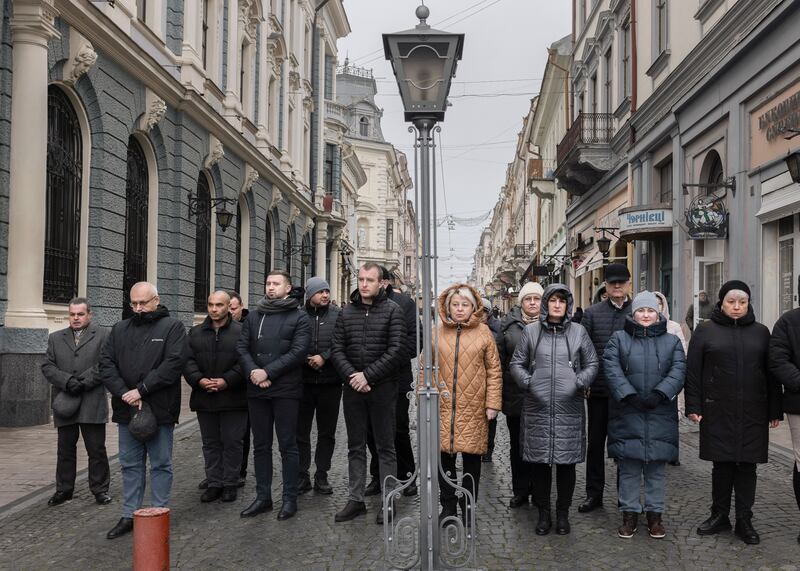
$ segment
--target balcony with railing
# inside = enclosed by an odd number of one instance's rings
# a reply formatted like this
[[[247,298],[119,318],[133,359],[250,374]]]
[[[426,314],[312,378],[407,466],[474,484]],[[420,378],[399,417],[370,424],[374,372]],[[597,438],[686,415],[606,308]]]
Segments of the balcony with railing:
[[[330,100],[326,100],[324,104],[325,112],[325,120],[335,123],[341,128],[348,129],[348,112],[345,106]]]
[[[613,114],[603,113],[585,113],[581,111],[557,147],[557,166],[555,172],[559,187],[574,195],[583,195],[593,187],[612,166],[611,142],[614,132]]]

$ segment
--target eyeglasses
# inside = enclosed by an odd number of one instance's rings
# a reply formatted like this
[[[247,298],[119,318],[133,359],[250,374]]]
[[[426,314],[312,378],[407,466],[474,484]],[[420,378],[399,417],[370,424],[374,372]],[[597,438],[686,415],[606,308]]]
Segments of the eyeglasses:
[[[156,295],[145,301],[132,301],[129,303],[130,307],[135,309],[135,308],[140,306],[144,307],[159,296]]]

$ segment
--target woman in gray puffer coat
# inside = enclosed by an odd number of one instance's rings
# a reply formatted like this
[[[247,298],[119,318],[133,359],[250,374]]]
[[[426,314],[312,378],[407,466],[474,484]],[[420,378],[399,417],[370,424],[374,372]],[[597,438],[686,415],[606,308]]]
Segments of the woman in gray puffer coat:
[[[642,512],[640,497],[640,483],[644,475],[644,506],[649,534],[654,538],[664,538],[665,530],[661,520],[665,505],[665,463],[677,460],[679,439],[676,397],[685,384],[686,360],[682,345],[678,337],[667,332],[667,321],[658,311],[659,305],[657,296],[647,290],[637,295],[631,304],[632,316],[626,319],[624,330],[615,332],[606,346],[603,358],[604,371],[612,397],[609,401],[608,456],[618,460],[618,495],[623,521],[618,533],[621,538],[631,538],[637,530],[638,514]]]
[[[584,393],[593,381],[598,371],[598,359],[593,345],[583,326],[571,322],[573,296],[564,284],[551,284],[543,293],[539,320],[526,326],[510,364],[511,373],[524,394],[520,438],[523,460],[533,463],[534,498],[539,510],[539,520],[535,529],[538,535],[548,534],[552,525],[550,503],[553,463],[557,466],[556,532],[560,534],[570,533],[568,515],[576,480],[576,464],[585,460],[586,449]]]

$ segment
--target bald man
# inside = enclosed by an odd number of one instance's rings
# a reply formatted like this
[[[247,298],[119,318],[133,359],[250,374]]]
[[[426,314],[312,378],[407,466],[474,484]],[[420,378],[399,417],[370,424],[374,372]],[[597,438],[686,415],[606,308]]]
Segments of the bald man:
[[[188,358],[184,368],[184,378],[191,387],[190,408],[196,412],[201,434],[207,486],[200,499],[204,504],[221,498],[223,502],[231,502],[236,500],[242,457],[243,438],[247,423],[246,385],[242,374],[236,345],[241,331],[241,325],[230,313],[231,296],[223,291],[216,291],[209,296],[207,302],[208,315],[204,321],[191,329],[188,336]]]
[[[157,288],[149,282],[139,282],[132,287],[130,293],[132,316],[114,325],[101,353],[99,373],[104,385],[112,395],[112,421],[118,424],[119,455],[123,484],[122,518],[106,535],[110,540],[133,531],[133,512],[143,504],[146,481],[145,467],[149,457],[151,502],[153,507],[166,507],[169,503],[172,481],[172,451],[174,426],[178,421],[180,406],[180,381],[186,353],[186,333],[183,324],[170,316],[166,307],[161,305]],[[156,419],[158,431],[154,437],[144,443],[134,438],[128,428],[133,412],[143,402],[149,405]]]

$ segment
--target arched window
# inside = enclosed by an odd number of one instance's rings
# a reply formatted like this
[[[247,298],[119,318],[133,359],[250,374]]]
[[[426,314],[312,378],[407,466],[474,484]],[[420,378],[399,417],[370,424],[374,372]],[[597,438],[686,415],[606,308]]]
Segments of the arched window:
[[[292,272],[292,253],[293,243],[290,229],[287,229],[284,248],[285,264],[285,270],[290,276]]]
[[[305,235],[302,240],[301,263],[300,286],[304,287],[307,279],[311,261],[309,261],[309,264],[304,264],[302,259],[302,255],[307,253],[310,254],[312,253],[310,245],[310,241],[308,235]]]
[[[370,126],[368,118],[362,116],[359,121],[359,131],[361,136],[365,137],[369,137],[369,130]]]
[[[264,282],[266,282],[266,277],[272,269],[273,261],[272,253],[273,247],[273,232],[271,218],[268,214],[266,218],[265,241],[265,259]]]
[[[722,163],[721,159],[717,153],[714,153],[715,157],[710,167],[708,182],[711,184],[720,184],[724,182],[724,172]]]
[[[130,289],[135,283],[147,280],[148,224],[149,190],[147,163],[143,149],[135,137],[131,136],[128,143],[127,160],[125,234],[125,245],[123,266],[123,317],[129,317],[132,313],[129,306],[130,298]]]
[[[235,277],[234,290],[237,292],[241,292],[241,279],[242,265],[241,261],[242,243],[242,214],[240,205],[237,201],[236,222],[235,264]]]
[[[197,203],[198,213],[196,217],[195,250],[195,277],[194,300],[194,312],[201,313],[207,311],[207,300],[210,293],[211,258],[211,233],[212,229],[211,204],[211,197],[209,183],[205,174],[201,172],[197,184]]]
[[[66,94],[56,86],[49,86],[48,91],[48,128],[45,245],[43,296],[44,302],[67,303],[78,294],[78,264],[79,260],[82,178],[82,140],[80,127],[77,116]]]

